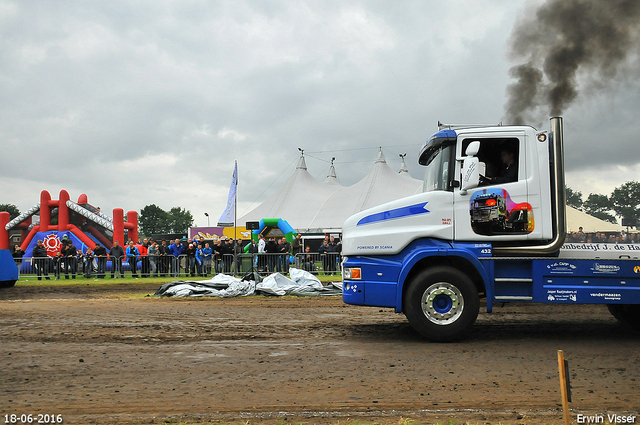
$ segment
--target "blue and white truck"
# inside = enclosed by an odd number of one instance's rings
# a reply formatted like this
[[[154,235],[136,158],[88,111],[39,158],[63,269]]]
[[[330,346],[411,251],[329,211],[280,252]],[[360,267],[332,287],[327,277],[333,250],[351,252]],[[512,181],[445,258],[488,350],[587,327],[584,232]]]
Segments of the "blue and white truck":
[[[19,277],[19,271],[15,261],[11,254],[10,249],[4,249],[0,248],[0,288],[9,288],[14,286]]]
[[[470,330],[477,318],[481,298],[485,298],[487,311],[491,312],[495,303],[516,302],[606,304],[617,319],[640,329],[640,246],[620,244],[565,244],[566,224],[562,117],[552,117],[549,131],[539,131],[529,126],[460,127],[440,125],[439,131],[430,137],[420,152],[418,162],[426,167],[422,193],[365,210],[347,219],[343,227],[343,300],[347,304],[394,308],[396,312],[405,314],[412,326],[426,338],[436,341],[448,341],[461,338]],[[479,219],[478,205],[504,211],[491,223]]]

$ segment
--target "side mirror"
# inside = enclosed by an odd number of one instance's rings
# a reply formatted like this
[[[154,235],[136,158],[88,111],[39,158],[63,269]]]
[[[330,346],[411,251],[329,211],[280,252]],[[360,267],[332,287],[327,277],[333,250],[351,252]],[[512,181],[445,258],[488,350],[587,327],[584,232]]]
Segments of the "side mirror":
[[[478,187],[480,179],[480,167],[478,158],[473,156],[467,156],[463,161],[462,167],[462,171],[461,194],[466,194],[467,189],[472,189]],[[467,148],[467,153],[469,150]]]
[[[480,141],[472,141],[468,146],[465,152],[466,157],[467,156],[476,156],[480,148]]]

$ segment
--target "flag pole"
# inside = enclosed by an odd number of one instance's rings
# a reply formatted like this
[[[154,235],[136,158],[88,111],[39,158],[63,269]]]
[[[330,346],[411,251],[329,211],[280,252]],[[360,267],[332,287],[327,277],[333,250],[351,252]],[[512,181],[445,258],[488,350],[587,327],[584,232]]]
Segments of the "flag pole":
[[[236,186],[234,204],[234,238],[236,245],[237,243],[237,196],[238,176],[236,172],[236,183],[235,181]],[[235,160],[235,168],[237,171],[237,160]],[[235,246],[234,248],[234,254],[235,252]]]

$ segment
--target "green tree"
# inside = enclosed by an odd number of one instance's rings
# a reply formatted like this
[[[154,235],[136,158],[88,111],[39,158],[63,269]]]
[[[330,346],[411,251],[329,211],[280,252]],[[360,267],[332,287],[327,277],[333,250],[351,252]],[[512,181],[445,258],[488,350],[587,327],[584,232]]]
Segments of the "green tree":
[[[152,204],[144,207],[140,212],[138,219],[138,223],[140,228],[140,233],[143,235],[148,236],[155,234],[169,233],[167,230],[169,218],[168,214],[166,211],[154,204]]]
[[[584,211],[588,214],[598,218],[602,220],[617,224],[615,217],[611,212],[612,206],[611,201],[606,195],[596,194],[591,193],[583,203]]]
[[[168,227],[171,231],[167,233],[186,233],[193,223],[193,218],[192,214],[188,210],[178,207],[173,207],[168,213]]]
[[[178,207],[173,207],[167,212],[153,203],[144,207],[140,212],[138,220],[141,235],[149,236],[153,234],[182,233],[186,233],[188,229],[193,223],[193,217],[189,210]]]
[[[17,206],[13,204],[0,204],[0,211],[10,212],[10,217],[12,220],[21,214]]]
[[[566,197],[566,201],[567,205],[577,209],[581,210],[583,206],[582,193],[579,191],[575,191],[569,187],[565,186]]]
[[[621,218],[640,219],[640,182],[636,181],[629,181],[614,189],[610,197],[611,205],[617,216]]]

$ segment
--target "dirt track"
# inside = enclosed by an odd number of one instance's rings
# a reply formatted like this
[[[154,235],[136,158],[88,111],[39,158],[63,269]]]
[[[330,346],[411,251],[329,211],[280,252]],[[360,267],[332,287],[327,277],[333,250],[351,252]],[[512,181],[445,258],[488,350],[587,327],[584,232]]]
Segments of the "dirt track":
[[[130,292],[153,293],[157,286],[140,284],[97,287],[19,287],[0,291],[0,353],[2,357],[0,403],[3,424],[5,414],[61,413],[66,423],[154,423],[169,419],[279,423],[284,420],[311,423],[351,419],[395,423],[399,417],[413,417],[425,422],[453,419],[475,423],[562,423],[556,353],[563,348],[570,363],[573,389],[573,420],[577,413],[640,413],[640,335],[620,327],[603,306],[542,306],[522,304],[496,308],[492,314],[481,313],[470,339],[457,343],[437,344],[422,341],[403,317],[387,309],[348,307],[337,298],[156,299],[127,299]]]

